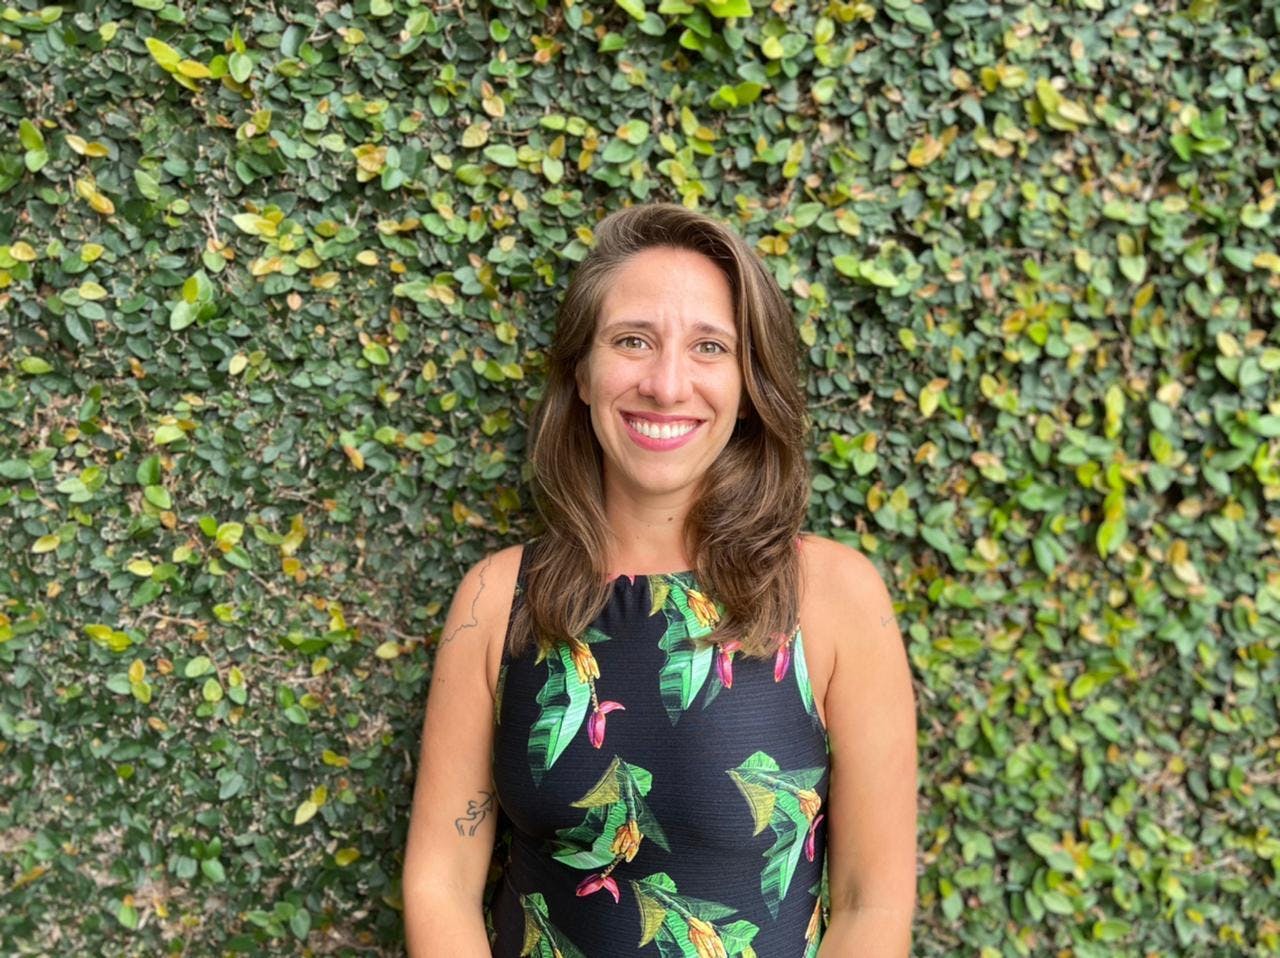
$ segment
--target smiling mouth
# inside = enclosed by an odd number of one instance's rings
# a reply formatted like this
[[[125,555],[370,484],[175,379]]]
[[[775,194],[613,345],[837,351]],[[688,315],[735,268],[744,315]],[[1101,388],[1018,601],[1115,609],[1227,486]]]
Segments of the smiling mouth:
[[[657,423],[624,415],[624,420],[638,433],[652,439],[671,439],[686,435],[699,425],[699,420],[685,420],[673,423]]]

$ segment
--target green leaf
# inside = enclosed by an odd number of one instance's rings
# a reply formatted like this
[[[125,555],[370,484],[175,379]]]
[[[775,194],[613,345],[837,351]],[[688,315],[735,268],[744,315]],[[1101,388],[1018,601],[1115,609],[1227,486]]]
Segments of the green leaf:
[[[631,161],[637,153],[636,148],[622,139],[616,138],[611,140],[604,150],[600,155],[605,162],[619,164]]]
[[[634,19],[638,21],[644,21],[646,14],[646,10],[644,0],[616,0],[617,5],[621,8]]]
[[[516,150],[508,144],[490,144],[482,152],[486,159],[503,167],[515,167],[518,163]]]
[[[724,2],[715,2],[715,0],[703,0],[708,11],[717,18],[742,17],[751,17],[753,12],[749,0],[724,0]]]
[[[644,143],[650,136],[650,125],[638,119],[632,119],[618,129],[618,136],[626,142],[637,146]]]
[[[148,485],[143,488],[144,497],[150,503],[158,508],[167,510],[172,508],[172,504],[169,492],[164,486],[158,485]]]
[[[253,61],[245,52],[233,52],[228,59],[228,69],[233,79],[240,83],[244,83],[251,74],[254,66]]]
[[[133,177],[139,192],[144,198],[154,201],[159,199],[159,184],[157,179],[149,173],[136,167],[133,171]]]
[[[173,331],[179,331],[191,325],[196,319],[199,313],[200,305],[181,300],[171,307],[169,319],[169,328]]]
[[[46,146],[43,136],[35,124],[28,119],[24,118],[19,121],[19,140],[24,149],[31,151],[43,150]]]

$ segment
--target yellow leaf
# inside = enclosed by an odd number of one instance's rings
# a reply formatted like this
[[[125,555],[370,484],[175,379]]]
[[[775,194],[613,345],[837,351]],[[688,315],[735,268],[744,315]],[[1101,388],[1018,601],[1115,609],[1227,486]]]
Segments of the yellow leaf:
[[[236,376],[248,366],[248,358],[242,353],[238,353],[230,359],[228,366],[228,371],[230,376]]]
[[[928,417],[936,410],[943,387],[940,380],[936,379],[924,386],[921,390],[918,403],[921,412],[924,416]]]
[[[359,449],[348,445],[343,445],[343,449],[353,466],[358,470],[364,469],[364,462],[362,454]]]
[[[179,52],[162,41],[154,37],[147,37],[144,42],[158,64],[167,71],[172,73],[177,67],[182,58]]]
[[[1230,358],[1239,358],[1242,354],[1242,350],[1236,338],[1226,331],[1219,331],[1216,336],[1216,344],[1220,353],[1225,357]]]
[[[33,545],[31,551],[37,554],[49,552],[57,548],[60,543],[60,537],[56,534],[48,534],[38,538]]]
[[[80,136],[73,134],[69,134],[65,137],[67,143],[77,154],[84,155],[88,145],[86,141]]]
[[[89,242],[82,246],[79,254],[82,261],[86,264],[91,264],[99,258],[106,249],[101,244]]]
[[[149,560],[141,559],[135,559],[126,564],[126,569],[136,575],[146,577],[151,576],[154,571],[154,566]]]
[[[305,800],[300,804],[295,812],[294,821],[295,826],[304,824],[312,818],[318,812],[318,806],[313,802],[309,800]]]
[[[211,72],[208,67],[199,61],[188,59],[184,59],[179,62],[176,67],[177,71],[185,76],[200,79],[211,77]]]
[[[1258,254],[1253,258],[1252,266],[1265,268],[1274,273],[1280,273],[1280,256],[1275,252],[1269,251],[1265,251]]]
[[[257,214],[247,213],[233,215],[232,220],[239,229],[251,235],[273,237],[277,236],[277,225],[270,220]]]
[[[366,144],[354,149],[358,167],[366,172],[375,174],[380,173],[385,163],[386,147],[376,147]]]
[[[400,647],[395,641],[389,640],[379,645],[375,651],[375,655],[379,658],[385,660],[390,660],[396,658],[400,653]]]
[[[104,298],[108,295],[106,290],[99,283],[92,281],[85,281],[80,286],[77,291],[81,297],[87,300],[99,300]]]
[[[1064,118],[1070,121],[1081,124],[1091,124],[1092,120],[1087,110],[1080,104],[1074,101],[1064,99],[1060,103],[1056,112]]]
[[[284,266],[284,261],[279,255],[266,258],[260,258],[252,262],[250,266],[251,275],[256,277],[265,275],[282,270]]]
[[[316,276],[311,279],[311,284],[313,288],[325,290],[331,289],[338,284],[340,278],[338,273],[330,271]]]
[[[87,156],[98,158],[105,157],[110,155],[109,148],[104,144],[98,141],[91,141],[85,145],[84,151]]]
[[[103,215],[111,215],[116,211],[112,200],[101,193],[95,192],[89,199],[89,205],[97,212]]]
[[[921,168],[931,163],[941,155],[943,148],[942,142],[936,139],[930,134],[925,134],[924,138],[916,141],[909,153],[907,160],[910,166]]]
[[[145,676],[146,670],[145,664],[139,659],[135,659],[131,664],[128,671],[128,675],[131,682],[140,684]]]
[[[37,254],[35,250],[30,244],[25,241],[19,241],[10,245],[9,254],[13,259],[24,262],[29,262],[33,261],[37,258]]]
[[[370,249],[366,249],[357,253],[355,258],[358,263],[368,266],[374,266],[378,264],[379,258],[376,251]]]
[[[334,855],[334,862],[340,866],[344,867],[355,861],[360,857],[360,853],[356,848],[348,846],[338,850]]]

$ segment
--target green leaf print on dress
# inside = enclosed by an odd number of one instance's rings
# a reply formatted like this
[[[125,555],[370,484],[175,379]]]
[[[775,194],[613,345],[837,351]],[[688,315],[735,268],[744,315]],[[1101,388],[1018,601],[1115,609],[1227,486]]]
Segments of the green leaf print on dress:
[[[738,910],[721,903],[680,895],[674,881],[665,872],[658,872],[642,880],[630,882],[640,909],[642,930],[639,948],[655,941],[662,958],[715,958],[722,955],[758,958],[751,944],[759,930],[757,925],[745,920],[716,924],[716,920],[735,914]]]
[[[581,638],[559,645],[552,651],[540,647],[535,666],[545,659],[548,664],[548,676],[535,699],[542,708],[529,730],[528,753],[532,780],[540,786],[544,773],[552,767],[582,726],[588,711],[592,712],[591,728],[593,743],[603,742],[604,713],[621,707],[617,702],[598,703],[595,692],[595,680],[600,677],[599,667],[588,644],[610,640],[609,636],[595,628],[588,628]]]
[[[822,882],[821,880],[809,888],[809,893],[815,897],[814,908],[805,932],[806,946],[802,958],[816,958],[826,926],[822,907],[821,892]]]
[[[518,896],[525,918],[525,931],[520,956],[532,956],[536,958],[587,958],[558,928],[550,922],[544,896],[538,892]]]
[[[662,829],[643,799],[652,788],[651,772],[615,757],[597,783],[580,799],[571,803],[575,807],[589,809],[582,823],[571,828],[558,830],[556,848],[551,856],[572,868],[593,869],[608,866],[606,874],[623,861],[632,861],[639,850],[642,838],[647,837],[668,853],[671,848]]]
[[[667,655],[659,674],[660,695],[673,727],[690,706],[711,673],[717,650],[714,646],[698,643],[694,640],[710,634],[719,620],[722,607],[696,588],[691,572],[648,576],[652,600],[650,616],[662,611],[667,619],[667,626],[658,644]],[[707,702],[718,692],[722,682],[708,692]]]
[[[813,789],[822,776],[824,769],[816,768],[782,771],[774,759],[762,751],[757,751],[736,768],[726,770],[750,806],[755,826],[753,834],[758,835],[767,826],[772,828],[776,837],[775,843],[763,853],[768,861],[761,874],[761,892],[772,917],[777,918],[780,903],[786,895],[801,854],[814,861],[816,828],[824,816],[819,813],[821,798]]]

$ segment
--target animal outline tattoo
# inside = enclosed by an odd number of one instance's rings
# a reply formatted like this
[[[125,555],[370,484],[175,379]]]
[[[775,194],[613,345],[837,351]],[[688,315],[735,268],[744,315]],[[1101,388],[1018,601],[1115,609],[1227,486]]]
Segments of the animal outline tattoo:
[[[471,837],[475,836],[475,831],[484,820],[485,816],[492,810],[494,794],[487,791],[481,791],[482,800],[472,799],[468,801],[467,815],[455,819],[455,827],[460,835]],[[470,827],[464,831],[464,822],[471,822]]]

